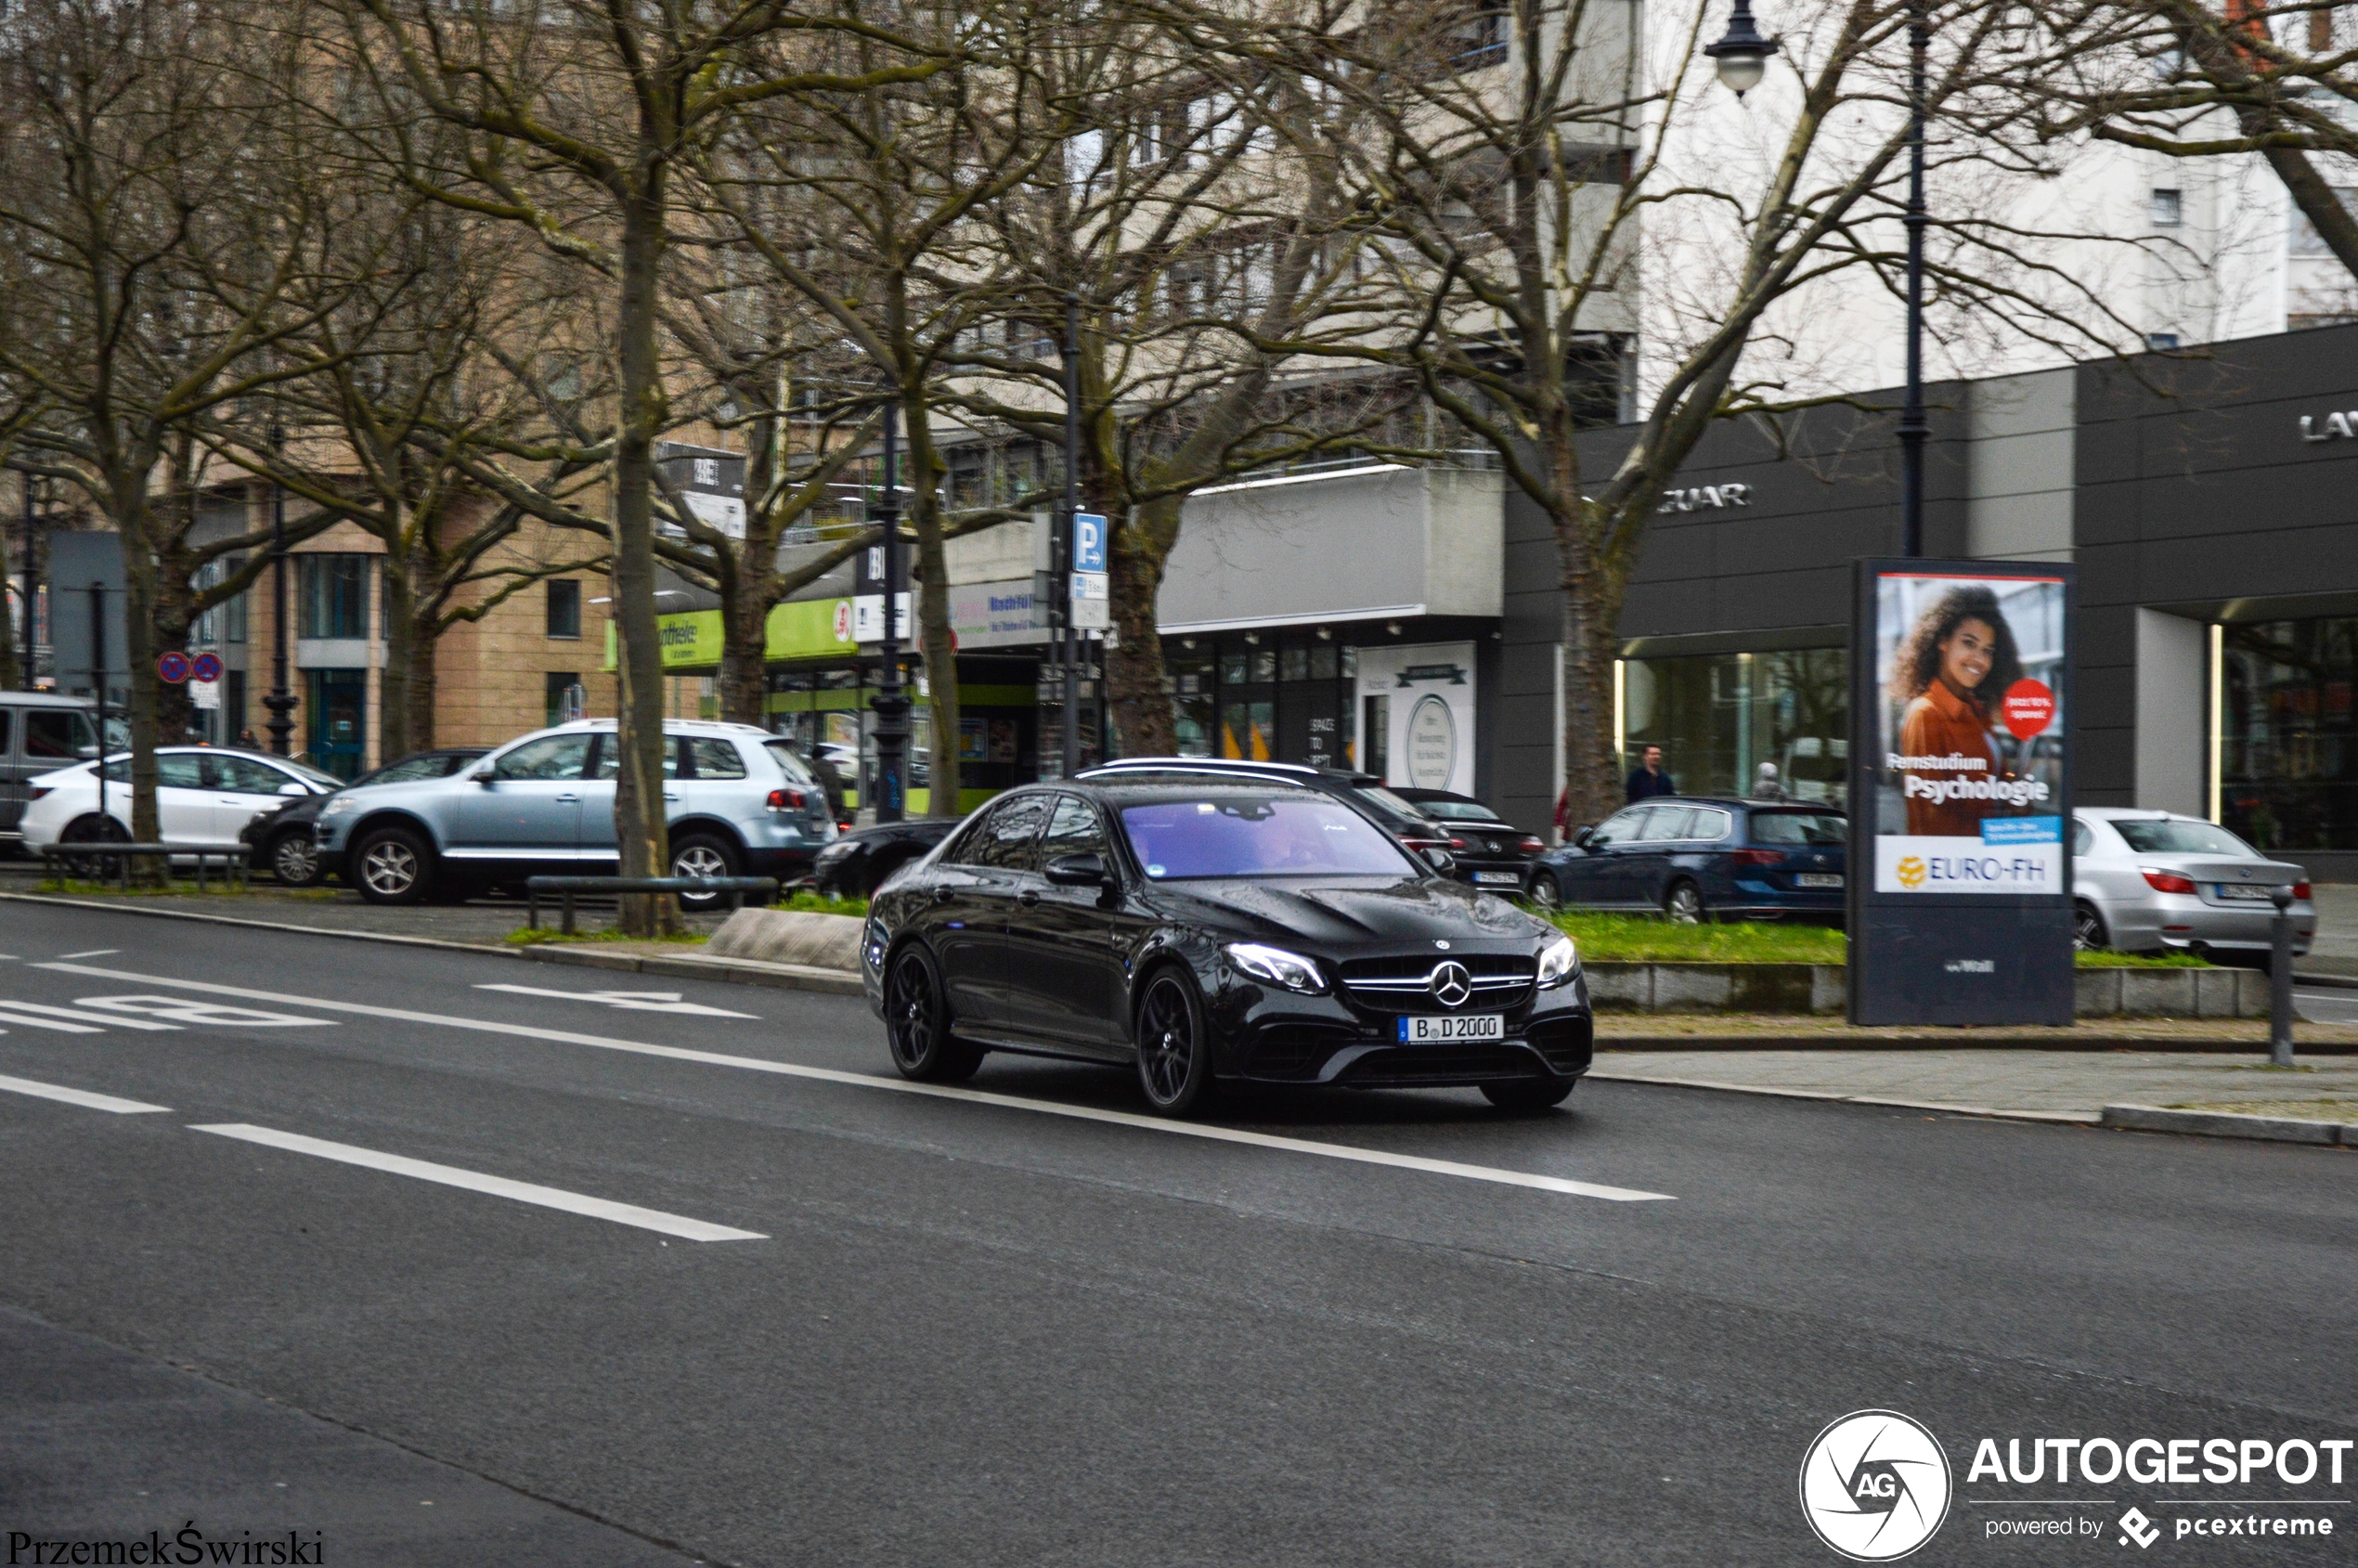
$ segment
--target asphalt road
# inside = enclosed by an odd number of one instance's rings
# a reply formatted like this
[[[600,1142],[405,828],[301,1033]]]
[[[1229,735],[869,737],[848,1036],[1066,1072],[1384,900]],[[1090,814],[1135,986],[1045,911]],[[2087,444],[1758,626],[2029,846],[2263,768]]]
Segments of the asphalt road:
[[[1928,1426],[1954,1467],[1955,1507],[1916,1562],[2067,1562],[2127,1552],[2112,1523],[2132,1505],[2158,1523],[2155,1557],[2347,1563],[2358,1524],[2358,1451],[2340,1483],[2021,1484],[1966,1473],[1981,1438],[2358,1440],[2358,1160],[2344,1152],[2143,1135],[1622,1084],[1585,1084],[1565,1112],[1515,1120],[1465,1092],[1250,1099],[1190,1134],[1151,1122],[1115,1072],[994,1056],[965,1093],[911,1094],[889,1077],[877,1026],[860,1002],[88,911],[0,909],[0,1538],[311,1533],[326,1562],[956,1564],[1827,1563],[1795,1494],[1804,1449],[1837,1416],[1890,1407]],[[2337,1520],[2335,1537],[2178,1538],[2175,1521],[2235,1514]],[[2096,1521],[2073,1540],[1992,1534],[2002,1520]]]

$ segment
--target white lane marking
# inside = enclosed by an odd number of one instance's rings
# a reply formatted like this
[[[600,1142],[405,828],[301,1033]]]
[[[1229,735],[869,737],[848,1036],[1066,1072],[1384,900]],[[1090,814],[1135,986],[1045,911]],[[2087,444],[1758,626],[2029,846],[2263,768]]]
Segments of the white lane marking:
[[[0,1076],[0,1090],[62,1102],[88,1108],[121,1114],[168,1112],[171,1108],[6,1076]]]
[[[66,1007],[13,1000],[0,1000],[0,1008],[18,1013],[44,1015],[88,1024],[147,1031],[177,1031],[179,1025],[125,1017],[81,1012]]]
[[[123,950],[102,949],[59,955],[61,959],[69,960],[116,954]]]
[[[514,984],[476,984],[473,989],[600,1004],[623,1010],[706,1016],[757,1020],[759,1017],[682,1001],[680,991],[606,991],[577,992]]]
[[[58,1019],[0,1010],[0,1024],[7,1024],[76,1034],[95,1034],[102,1032],[99,1028]]]
[[[191,1125],[193,1130],[494,1196],[699,1241],[767,1239],[767,1236],[632,1205],[250,1124]]]
[[[295,1027],[331,1027],[326,1019],[302,1017],[177,997],[136,996],[77,998],[80,1007],[100,1009],[110,1016],[106,1020],[128,1028],[156,1028],[146,1021],[134,1022],[130,1015],[165,1018],[188,1024],[261,1028]]]
[[[1140,1129],[1173,1135],[1232,1143],[1616,1201],[1676,1200],[1669,1195],[1503,1169],[1211,1126],[974,1090],[673,1046],[667,1046],[535,1027],[290,995],[251,989],[50,962],[41,967],[317,1009],[598,1048],[784,1076],[960,1101]]]

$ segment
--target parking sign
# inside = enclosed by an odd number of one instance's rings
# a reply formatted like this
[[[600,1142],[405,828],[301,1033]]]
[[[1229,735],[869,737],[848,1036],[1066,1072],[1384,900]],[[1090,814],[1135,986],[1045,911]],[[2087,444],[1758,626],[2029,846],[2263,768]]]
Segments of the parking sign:
[[[1071,570],[1077,573],[1102,573],[1107,571],[1107,519],[1101,514],[1075,513],[1073,517]]]

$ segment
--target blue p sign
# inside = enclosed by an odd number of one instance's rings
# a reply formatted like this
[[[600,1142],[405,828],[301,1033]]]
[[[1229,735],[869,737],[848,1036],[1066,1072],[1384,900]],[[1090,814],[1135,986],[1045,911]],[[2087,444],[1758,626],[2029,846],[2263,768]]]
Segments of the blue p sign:
[[[1099,514],[1075,513],[1073,519],[1071,569],[1076,572],[1102,573],[1107,570],[1106,552],[1106,518]]]

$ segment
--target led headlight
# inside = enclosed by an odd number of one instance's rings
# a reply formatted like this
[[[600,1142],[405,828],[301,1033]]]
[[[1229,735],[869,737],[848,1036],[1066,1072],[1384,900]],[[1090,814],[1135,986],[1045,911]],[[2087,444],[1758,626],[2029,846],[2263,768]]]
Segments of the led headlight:
[[[344,814],[357,809],[358,803],[355,797],[339,795],[330,798],[322,807],[319,814],[324,817]]]
[[[1575,944],[1568,936],[1560,936],[1541,952],[1538,962],[1537,981],[1542,988],[1552,988],[1568,982],[1578,972]]]
[[[1315,994],[1326,992],[1327,986],[1315,963],[1305,957],[1276,948],[1251,943],[1231,943],[1223,950],[1230,962],[1245,974],[1297,992]]]

